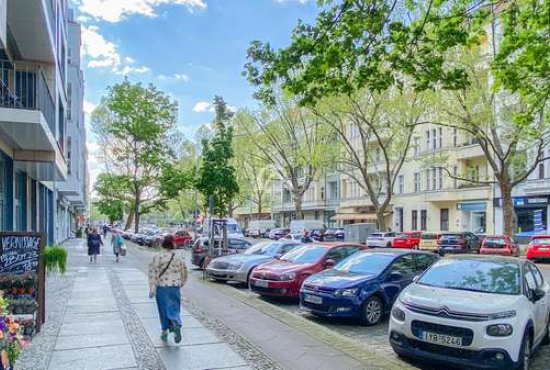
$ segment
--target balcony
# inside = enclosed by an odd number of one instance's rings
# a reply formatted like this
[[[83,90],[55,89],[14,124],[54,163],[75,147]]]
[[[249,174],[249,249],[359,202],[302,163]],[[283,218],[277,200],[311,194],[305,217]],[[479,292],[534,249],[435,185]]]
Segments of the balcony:
[[[481,158],[485,156],[483,151],[479,145],[475,143],[471,144],[465,144],[464,146],[460,147],[457,148],[457,155],[458,159],[463,160],[473,159],[477,158]]]
[[[0,138],[14,150],[13,154],[17,167],[27,172],[33,178],[46,181],[65,180],[67,172],[67,166],[60,146],[55,137],[56,119],[56,114],[54,101],[48,87],[44,72],[39,64],[27,62],[15,62],[0,60]]]

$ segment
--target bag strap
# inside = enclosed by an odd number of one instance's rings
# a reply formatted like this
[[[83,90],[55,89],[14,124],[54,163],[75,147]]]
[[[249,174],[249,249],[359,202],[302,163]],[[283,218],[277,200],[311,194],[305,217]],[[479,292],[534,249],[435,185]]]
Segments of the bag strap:
[[[173,252],[172,255],[167,265],[166,266],[159,275],[159,279],[164,275],[170,266],[174,258],[175,254]]]

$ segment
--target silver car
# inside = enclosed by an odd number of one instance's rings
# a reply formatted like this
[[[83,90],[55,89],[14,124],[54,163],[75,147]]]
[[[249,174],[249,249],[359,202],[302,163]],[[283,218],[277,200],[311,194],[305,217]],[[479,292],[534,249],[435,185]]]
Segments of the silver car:
[[[219,257],[213,260],[206,269],[206,276],[212,279],[222,281],[235,281],[244,283],[248,283],[249,276],[252,270],[259,265],[268,262],[285,254],[301,244],[290,240],[282,240],[278,241],[272,241],[259,243],[254,245],[248,249],[242,254]]]

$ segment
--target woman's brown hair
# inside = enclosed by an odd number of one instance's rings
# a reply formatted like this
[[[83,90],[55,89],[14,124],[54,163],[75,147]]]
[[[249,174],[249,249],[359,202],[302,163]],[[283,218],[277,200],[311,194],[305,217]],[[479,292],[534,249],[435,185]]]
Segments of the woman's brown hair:
[[[174,249],[175,247],[175,240],[174,235],[170,234],[169,234],[165,236],[162,242],[162,247],[166,249]]]

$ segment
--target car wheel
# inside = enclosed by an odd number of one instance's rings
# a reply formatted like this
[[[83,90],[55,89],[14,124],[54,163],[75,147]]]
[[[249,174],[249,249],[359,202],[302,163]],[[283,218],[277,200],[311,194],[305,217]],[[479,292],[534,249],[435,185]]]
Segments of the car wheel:
[[[524,335],[518,361],[519,363],[518,370],[529,370],[530,368],[531,351],[532,349],[531,342],[531,338],[528,332],[526,331]]]
[[[386,246],[386,248],[391,248],[392,246],[391,242],[388,242]]]
[[[364,303],[361,321],[363,325],[368,326],[373,326],[377,325],[381,322],[383,313],[383,303],[381,299],[375,296],[372,296]]]

